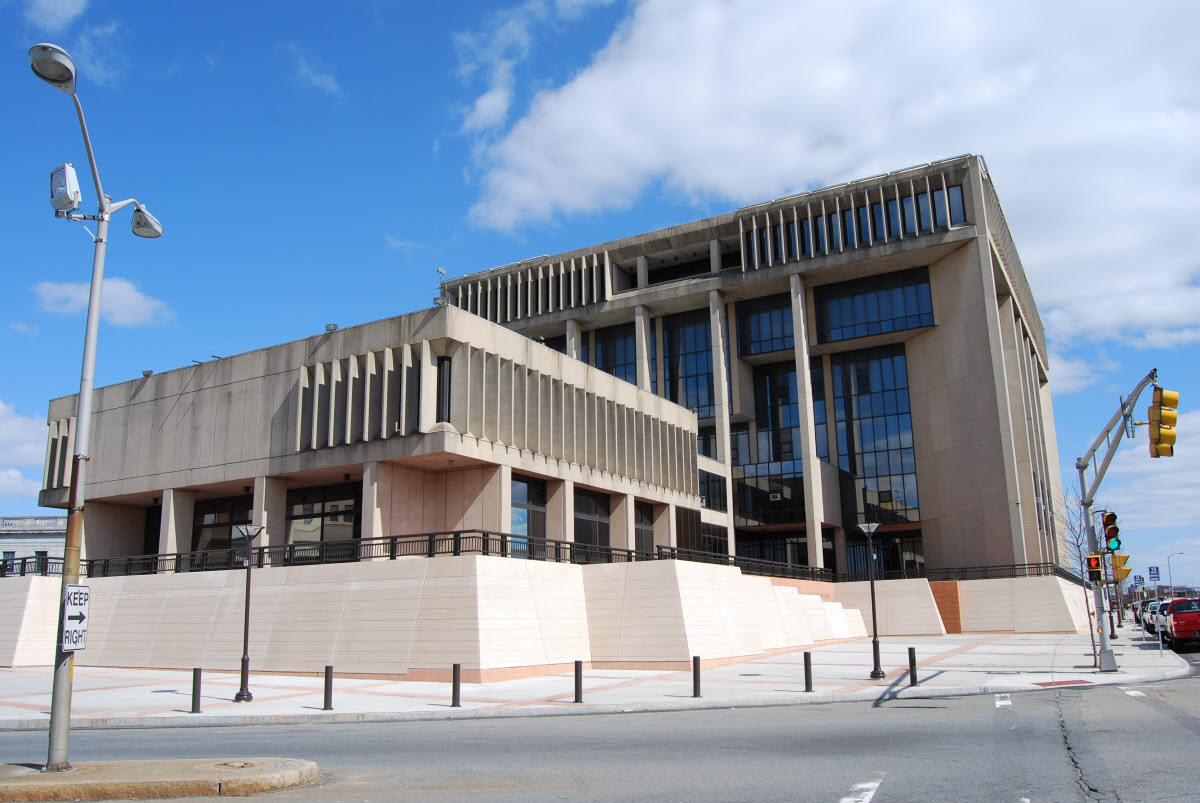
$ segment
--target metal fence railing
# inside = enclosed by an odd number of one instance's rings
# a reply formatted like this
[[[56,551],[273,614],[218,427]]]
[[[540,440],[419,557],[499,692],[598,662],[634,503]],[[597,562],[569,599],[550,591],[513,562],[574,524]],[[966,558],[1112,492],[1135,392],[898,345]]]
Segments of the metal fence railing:
[[[302,542],[254,547],[249,552],[254,567],[280,567],[438,556],[479,555],[575,564],[618,563],[655,560],[680,560],[738,567],[744,574],[829,582],[859,582],[868,580],[867,572],[833,574],[829,569],[659,545],[654,552],[528,537],[483,530],[464,530],[326,542]],[[245,565],[246,550],[233,548],[160,555],[142,555],[87,559],[81,562],[80,576],[97,577],[238,569]],[[1055,576],[1086,588],[1091,586],[1084,580],[1055,563],[1009,565],[929,570],[922,568],[876,573],[876,580],[923,578],[933,581]],[[0,561],[0,576],[41,575],[62,576],[62,557],[27,557]]]

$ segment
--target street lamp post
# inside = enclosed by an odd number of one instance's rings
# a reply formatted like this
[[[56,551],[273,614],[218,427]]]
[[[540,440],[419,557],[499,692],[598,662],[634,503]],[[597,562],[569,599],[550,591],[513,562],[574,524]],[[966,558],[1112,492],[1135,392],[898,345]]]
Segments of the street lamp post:
[[[63,48],[43,42],[29,49],[31,69],[42,80],[71,96],[79,121],[98,200],[98,213],[94,216],[77,214],[78,194],[71,197],[62,191],[71,185],[59,182],[59,169],[52,175],[52,199],[57,216],[76,221],[91,220],[97,224],[80,385],[76,415],[75,452],[72,459],[58,624],[58,633],[62,634],[65,596],[68,586],[77,584],[83,519],[96,348],[109,221],[112,213],[134,203],[133,234],[148,238],[159,237],[162,227],[135,198],[115,203],[104,194],[81,105],[75,91],[76,71],[73,61]],[[68,742],[73,670],[73,652],[63,651],[60,639],[56,651],[46,773],[71,770],[68,758]],[[75,171],[68,164],[60,168],[64,175],[69,171],[72,185]]]
[[[1175,594],[1173,582],[1173,577],[1171,565],[1171,557],[1178,556],[1185,554],[1182,552],[1175,552],[1177,553],[1172,553],[1167,557],[1168,567],[1168,576],[1171,590],[1169,591],[1171,597],[1173,598]]]
[[[877,632],[877,612],[875,588],[873,534],[879,527],[880,523],[865,523],[857,525],[866,536],[868,543],[868,553],[867,557],[871,607],[872,631],[873,668],[870,674],[870,679],[883,679],[885,675],[880,664],[880,647]]]
[[[256,525],[241,525],[236,528],[246,545],[246,555],[243,561],[246,572],[246,584],[244,604],[244,631],[243,654],[241,660],[240,688],[233,699],[234,702],[251,702],[253,698],[248,688],[248,674],[249,658],[248,653],[251,587],[251,572],[253,560],[252,546],[254,541],[263,530],[264,526]]]

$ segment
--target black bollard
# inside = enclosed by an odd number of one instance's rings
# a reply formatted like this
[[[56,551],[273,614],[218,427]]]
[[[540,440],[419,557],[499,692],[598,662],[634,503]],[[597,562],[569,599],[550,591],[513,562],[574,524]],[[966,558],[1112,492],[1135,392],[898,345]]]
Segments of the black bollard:
[[[918,684],[916,649],[913,647],[908,647],[909,669],[909,686],[915,686]]]
[[[575,703],[583,703],[582,665],[582,661],[574,661]]]
[[[452,698],[451,707],[460,707],[461,664],[452,664]]]
[[[193,668],[192,691],[191,713],[200,713],[201,682],[202,672],[201,668]]]
[[[700,657],[698,656],[693,656],[693,698],[701,698]]]
[[[332,702],[333,686],[333,666],[325,665],[324,682],[324,693],[323,710],[333,710]]]
[[[803,652],[804,664],[805,692],[813,692],[812,659],[812,654],[809,652]]]

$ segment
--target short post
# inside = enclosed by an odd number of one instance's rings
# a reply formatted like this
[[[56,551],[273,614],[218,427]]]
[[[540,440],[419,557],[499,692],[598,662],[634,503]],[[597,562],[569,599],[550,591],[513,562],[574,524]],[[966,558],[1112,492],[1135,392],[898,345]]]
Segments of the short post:
[[[456,663],[452,665],[452,698],[451,707],[461,707],[460,702],[461,668],[461,664]]]
[[[200,713],[201,685],[202,669],[198,667],[193,669],[192,688],[191,713]]]
[[[908,647],[909,673],[909,685],[914,686],[918,685],[916,649],[916,647]]]
[[[579,660],[574,661],[574,671],[575,697],[574,702],[578,704],[583,702],[583,684],[582,680],[583,666],[583,662]]]
[[[803,652],[804,666],[804,672],[805,692],[813,692],[812,657],[811,652]]]
[[[333,666],[327,665],[324,670],[324,691],[323,710],[333,710],[332,702],[333,684]]]
[[[692,662],[693,664],[693,698],[702,698],[701,690],[700,661],[700,656],[693,656]]]

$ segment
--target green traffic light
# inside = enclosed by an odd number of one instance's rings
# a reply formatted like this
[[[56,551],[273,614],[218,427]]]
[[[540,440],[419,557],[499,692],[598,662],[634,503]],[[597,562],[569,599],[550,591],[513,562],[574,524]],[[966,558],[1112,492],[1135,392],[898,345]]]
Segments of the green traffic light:
[[[1115,551],[1121,549],[1121,542],[1119,538],[1115,537],[1112,537],[1107,540],[1107,548],[1111,551]]]

